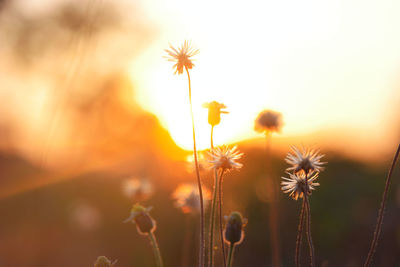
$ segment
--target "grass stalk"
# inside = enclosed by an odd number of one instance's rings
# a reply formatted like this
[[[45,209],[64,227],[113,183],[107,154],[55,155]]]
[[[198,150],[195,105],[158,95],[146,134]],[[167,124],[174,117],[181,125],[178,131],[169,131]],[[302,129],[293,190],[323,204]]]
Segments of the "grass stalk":
[[[394,168],[399,156],[400,152],[400,144],[399,144],[391,165],[386,181],[384,190],[380,207],[378,214],[377,222],[376,225],[373,238],[370,249],[363,267],[367,267],[370,265],[378,243],[382,225],[383,224],[384,212],[387,200],[387,196],[389,191],[392,175]]]
[[[218,192],[219,198],[218,196],[219,212],[219,227],[221,244],[221,248],[223,260],[223,266],[226,267],[227,267],[226,258],[225,248],[223,234],[223,226],[222,207],[222,184],[224,172],[222,171],[221,171],[219,179],[219,188]]]
[[[232,266],[234,251],[235,245],[231,243],[229,247],[228,256],[228,260],[227,267],[231,267]]]
[[[299,220],[298,231],[296,241],[295,259],[295,263],[296,267],[300,267],[300,262],[301,248],[303,229],[304,222],[305,208],[305,202],[303,201],[300,213]]]
[[[188,79],[189,97],[190,109],[192,122],[193,142],[193,149],[195,164],[197,180],[199,192],[200,210],[200,238],[199,261],[199,265],[200,267],[204,267],[205,257],[205,234],[204,215],[203,194],[202,187],[199,169],[198,162],[196,144],[195,127],[192,103],[191,90],[191,84],[190,75],[187,67],[185,67]]]
[[[148,235],[150,242],[152,246],[156,262],[156,266],[159,267],[163,267],[163,263],[159,247],[155,236],[153,232],[149,232]]]
[[[310,266],[313,267],[315,266],[315,252],[312,238],[311,231],[311,216],[310,205],[308,197],[308,194],[305,193],[304,195],[303,202],[304,200],[306,219],[306,232],[309,249],[310,255]]]

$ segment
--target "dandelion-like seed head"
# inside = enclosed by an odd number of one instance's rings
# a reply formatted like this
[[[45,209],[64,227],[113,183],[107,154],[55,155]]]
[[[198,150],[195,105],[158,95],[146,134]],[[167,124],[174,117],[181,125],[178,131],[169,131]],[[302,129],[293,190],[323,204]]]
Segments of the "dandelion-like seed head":
[[[111,262],[107,257],[103,256],[99,256],[96,260],[94,264],[94,267],[111,267],[115,266],[115,265],[117,261],[116,259],[114,262]]]
[[[175,201],[175,206],[180,209],[181,209],[183,213],[200,213],[200,199],[199,195],[198,186],[194,184],[182,184],[177,187],[177,189],[173,192],[172,197]],[[207,188],[203,187],[203,202],[206,207],[209,200],[210,200],[211,194]]]
[[[282,120],[282,116],[281,113],[275,111],[269,110],[265,110],[261,112],[260,112],[255,121],[254,130],[258,132],[267,134],[268,133],[273,132],[277,132],[279,133],[283,124]]]
[[[286,173],[290,176],[288,178],[284,177],[282,177],[283,181],[281,183],[282,186],[281,189],[284,193],[289,193],[289,197],[290,195],[295,201],[299,198],[303,198],[303,195],[306,191],[308,195],[311,195],[311,191],[314,190],[316,186],[319,186],[319,183],[315,183],[314,181],[318,178],[319,172],[314,172],[310,175],[307,176],[307,180],[308,186],[306,183],[306,174],[303,172],[300,172],[296,173]]]
[[[237,162],[238,158],[239,160],[243,154],[238,151],[236,146],[230,148],[227,146],[221,146],[223,147],[218,147],[213,149],[209,154],[211,158],[212,159],[208,161],[212,164],[212,168],[219,170],[217,169],[219,169],[223,171],[229,171],[233,169],[239,169],[243,166],[242,164]]]
[[[243,229],[247,223],[247,219],[243,218],[243,217],[240,212],[233,212],[228,216],[224,216],[226,223],[225,229],[224,232],[224,241],[229,244],[234,245],[240,244],[243,241],[244,237],[244,231]]]
[[[286,171],[292,171],[296,173],[299,172],[305,172],[306,175],[312,172],[320,172],[324,169],[323,165],[327,163],[320,161],[324,154],[320,154],[318,150],[306,149],[300,150],[294,146],[291,146],[293,153],[288,153],[285,159],[286,162],[292,166],[286,169]]]
[[[135,201],[143,201],[147,199],[152,196],[154,190],[152,185],[148,179],[143,178],[143,179],[132,178],[130,179],[124,180],[122,184],[122,190],[125,195],[129,198]]]
[[[176,64],[172,67],[175,69],[175,73],[182,74],[184,70],[184,68],[188,69],[192,69],[194,65],[191,58],[192,57],[199,53],[199,49],[194,49],[188,41],[184,41],[183,45],[179,48],[174,48],[171,44],[170,46],[170,50],[166,49],[164,50],[168,53],[169,57],[167,57],[169,61],[176,62]]]
[[[137,203],[132,208],[130,214],[130,216],[124,221],[125,223],[130,222],[134,223],[137,227],[138,233],[143,235],[147,235],[151,232],[154,232],[156,228],[156,224],[155,220],[151,217],[149,213],[152,208],[153,207],[150,207],[146,208]]]
[[[221,117],[220,115],[223,113],[226,114],[230,112],[225,111],[221,110],[226,108],[226,106],[225,105],[216,101],[211,101],[213,102],[205,103],[202,105],[204,108],[208,108],[208,123],[213,126],[217,125],[220,123]]]

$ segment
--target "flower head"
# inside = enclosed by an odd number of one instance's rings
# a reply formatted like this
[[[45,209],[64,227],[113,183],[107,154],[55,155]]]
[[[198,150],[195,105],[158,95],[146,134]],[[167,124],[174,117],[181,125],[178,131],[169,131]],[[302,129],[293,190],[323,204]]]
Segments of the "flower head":
[[[149,211],[153,208],[151,207],[145,208],[139,204],[135,204],[132,208],[130,214],[129,218],[128,218],[124,221],[125,223],[130,222],[136,224],[139,234],[146,235],[150,233],[150,232],[154,232],[156,228],[156,223],[154,219],[150,216]]]
[[[153,187],[149,180],[145,179],[141,179],[131,178],[133,179],[128,179],[123,181],[122,186],[123,193],[129,198],[135,201],[143,201],[149,198],[153,193]]]
[[[191,57],[199,53],[199,49],[194,49],[188,41],[184,41],[183,45],[179,48],[177,49],[170,45],[171,50],[165,49],[165,50],[169,55],[171,57],[167,57],[169,61],[172,61],[177,63],[172,67],[175,68],[175,73],[182,74],[184,68],[189,69],[193,69],[191,68],[195,65],[192,63]]]
[[[243,218],[240,212],[233,212],[228,216],[224,216],[226,221],[226,224],[224,232],[224,241],[229,244],[234,245],[240,244],[243,241],[244,237],[244,233],[243,229],[247,223],[247,219]]]
[[[282,117],[281,113],[275,111],[269,110],[265,110],[261,112],[260,112],[255,121],[254,130],[261,133],[280,132],[283,123],[282,121]]]
[[[228,171],[234,169],[239,169],[243,166],[242,165],[241,163],[236,162],[236,160],[240,159],[243,154],[238,151],[236,146],[230,148],[227,146],[221,146],[223,147],[218,147],[213,149],[209,154],[211,158],[212,159],[208,161],[212,164],[212,168],[216,169],[220,169],[223,171]]]
[[[216,102],[217,101],[211,101],[213,102],[205,103],[202,105],[204,108],[208,108],[208,123],[213,126],[217,125],[220,123],[221,117],[220,118],[221,113],[227,114],[229,112],[221,110],[221,109],[225,109],[226,107],[224,104]]]
[[[302,198],[305,191],[309,195],[311,195],[311,190],[315,190],[315,186],[319,186],[319,183],[314,183],[314,182],[318,177],[319,173],[317,172],[312,173],[312,175],[307,176],[307,181],[308,185],[306,185],[306,174],[303,172],[300,172],[296,173],[287,173],[289,176],[289,178],[283,177],[281,178],[285,181],[280,182],[282,186],[281,189],[284,193],[289,193],[289,197],[290,195],[296,201],[299,197]]]
[[[200,212],[200,208],[199,195],[198,186],[194,184],[182,184],[173,192],[172,197],[175,201],[175,206],[181,209],[183,213],[196,213]],[[208,189],[203,187],[203,197],[204,205],[206,207],[211,195]]]
[[[111,262],[107,257],[103,256],[99,256],[96,260],[94,264],[94,267],[110,267],[115,266],[115,265],[117,261],[116,259],[114,262]]]
[[[296,173],[302,171],[308,174],[315,171],[320,172],[325,169],[321,166],[327,163],[319,161],[325,154],[320,154],[318,150],[304,149],[301,151],[294,146],[291,146],[293,154],[289,152],[286,157],[285,161],[292,166],[286,169],[286,171],[292,171]]]

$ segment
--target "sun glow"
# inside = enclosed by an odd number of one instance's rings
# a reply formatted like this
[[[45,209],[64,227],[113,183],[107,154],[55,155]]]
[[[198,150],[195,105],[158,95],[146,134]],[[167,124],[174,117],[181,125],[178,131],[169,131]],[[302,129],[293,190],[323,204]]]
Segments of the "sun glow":
[[[207,110],[201,107],[203,103],[215,100],[225,104],[230,113],[222,115],[221,124],[215,128],[215,144],[222,144],[258,136],[253,130],[254,120],[260,111],[267,108],[279,111],[283,114],[284,125],[282,135],[288,137],[326,129],[345,129],[357,135],[368,131],[372,140],[386,139],[393,129],[392,122],[396,117],[393,112],[395,104],[399,102],[399,95],[396,91],[400,54],[400,35],[393,35],[390,31],[396,31],[400,21],[394,8],[381,10],[371,3],[363,6],[362,13],[354,2],[287,1],[270,2],[251,1],[246,5],[230,1],[201,1],[169,1],[167,5],[164,1],[152,0],[142,4],[163,32],[140,58],[132,64],[131,77],[138,90],[137,97],[141,106],[157,115],[178,145],[186,149],[192,149],[191,121],[186,74],[174,76],[171,62],[167,62],[163,57],[169,42],[177,47],[186,39],[191,40],[194,46],[200,50],[194,61],[195,66],[191,71],[193,100],[198,148],[203,149],[208,148],[210,143],[210,127],[207,123]],[[358,19],[354,21],[354,13],[358,13]],[[388,1],[395,6],[400,3]],[[224,12],[224,21],[219,15]]]

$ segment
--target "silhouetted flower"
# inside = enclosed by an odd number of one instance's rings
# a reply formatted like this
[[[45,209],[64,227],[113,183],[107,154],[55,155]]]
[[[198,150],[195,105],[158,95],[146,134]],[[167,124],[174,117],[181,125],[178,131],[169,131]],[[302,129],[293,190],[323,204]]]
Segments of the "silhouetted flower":
[[[281,113],[275,111],[269,110],[265,110],[261,112],[260,112],[255,121],[254,130],[261,133],[278,132],[280,132],[283,123],[282,122],[282,117]]]
[[[290,195],[296,201],[299,197],[303,199],[303,194],[305,191],[309,195],[311,195],[311,190],[315,190],[314,186],[319,186],[319,183],[314,183],[314,182],[318,177],[319,173],[317,172],[312,173],[307,179],[308,185],[307,187],[306,184],[306,174],[303,172],[300,172],[296,173],[287,173],[289,176],[289,178],[283,177],[282,178],[284,181],[281,182],[282,187],[281,188],[284,193],[289,193],[289,197]]]
[[[233,212],[228,216],[224,216],[225,220],[226,220],[226,224],[224,232],[224,241],[229,244],[234,245],[240,244],[243,241],[244,237],[244,231],[243,229],[247,223],[247,219],[243,218],[240,212]]]
[[[212,168],[216,169],[220,169],[223,171],[228,171],[234,169],[239,169],[243,166],[242,165],[241,163],[236,162],[236,160],[240,159],[243,154],[236,150],[238,148],[235,146],[231,148],[227,146],[221,146],[223,147],[218,147],[213,149],[209,154],[211,158],[212,159],[208,161],[212,164]]]
[[[107,257],[103,256],[99,256],[96,260],[94,264],[94,267],[111,267],[115,266],[115,265],[117,261],[116,259],[114,262],[111,262]]]
[[[169,55],[171,57],[167,57],[169,61],[172,61],[177,63],[172,67],[175,68],[175,73],[182,74],[183,72],[183,68],[190,69],[195,65],[192,62],[191,57],[199,53],[199,50],[197,49],[192,48],[190,43],[188,41],[184,41],[183,45],[180,48],[176,49],[171,45],[170,46],[171,50],[165,49],[165,50]]]
[[[139,204],[135,204],[132,208],[130,213],[130,217],[128,218],[124,221],[125,223],[130,222],[135,223],[137,227],[139,234],[147,235],[148,234],[155,231],[156,227],[156,223],[154,219],[150,216],[149,211],[153,208],[151,207],[145,208]]]
[[[143,201],[149,198],[153,193],[153,187],[151,183],[150,183],[148,179],[141,179],[131,178],[133,179],[128,179],[123,181],[122,188],[124,194],[131,199],[137,201]]]
[[[285,170],[288,171],[292,171],[296,173],[302,171],[303,171],[307,174],[314,171],[319,172],[325,169],[321,166],[327,163],[319,161],[325,155],[319,153],[319,151],[317,150],[308,149],[301,151],[294,146],[292,146],[293,154],[289,152],[286,157],[285,160],[287,163],[293,165]]]
[[[198,188],[196,184],[182,184],[173,192],[172,196],[175,201],[175,206],[181,209],[183,213],[195,213],[200,212],[200,208],[199,195]],[[203,187],[203,201],[205,207],[210,199],[211,194],[207,188]]]
[[[205,103],[202,105],[204,108],[208,108],[208,123],[213,126],[217,125],[220,123],[221,117],[221,113],[228,114],[226,113],[230,113],[226,111],[222,111],[221,109],[225,109],[226,107],[224,104],[216,102],[217,101],[211,101],[213,102]]]

